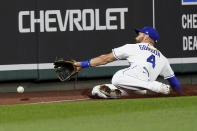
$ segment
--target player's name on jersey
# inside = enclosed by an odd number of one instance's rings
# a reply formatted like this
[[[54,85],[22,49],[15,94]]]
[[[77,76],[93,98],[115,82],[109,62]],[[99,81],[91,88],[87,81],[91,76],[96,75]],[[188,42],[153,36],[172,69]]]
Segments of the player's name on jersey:
[[[128,12],[128,8],[107,8],[106,10],[96,9],[75,9],[62,11],[58,10],[54,10],[26,11],[20,11],[18,14],[18,29],[20,33],[26,33],[35,32],[35,27],[38,26],[40,32],[54,32],[61,31],[59,32],[70,31],[82,31],[103,30],[116,30],[121,29],[121,30],[125,29],[125,22],[126,12]]]
[[[159,51],[148,47],[149,46],[143,45],[139,45],[140,50],[145,50],[149,51],[154,54],[160,57],[160,52]]]
[[[190,50],[197,50],[197,36],[183,36],[183,51]]]

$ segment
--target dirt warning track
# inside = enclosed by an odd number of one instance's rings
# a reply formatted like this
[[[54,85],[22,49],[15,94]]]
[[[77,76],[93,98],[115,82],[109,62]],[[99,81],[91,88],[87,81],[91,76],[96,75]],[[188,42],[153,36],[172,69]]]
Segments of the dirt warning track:
[[[45,103],[64,102],[85,101],[90,100],[97,100],[99,99],[95,99],[90,96],[91,89],[79,89],[81,90],[76,90],[58,91],[50,91],[32,92],[26,92],[21,94],[17,93],[0,93],[0,105],[4,105],[21,104],[34,104]],[[121,98],[122,99],[132,99],[143,98],[162,97],[177,97],[181,95],[174,93],[171,94],[166,96],[166,95],[157,94],[141,95],[133,94],[129,94],[129,96]],[[183,97],[184,96],[197,96],[197,85],[184,85],[182,86],[184,93]]]

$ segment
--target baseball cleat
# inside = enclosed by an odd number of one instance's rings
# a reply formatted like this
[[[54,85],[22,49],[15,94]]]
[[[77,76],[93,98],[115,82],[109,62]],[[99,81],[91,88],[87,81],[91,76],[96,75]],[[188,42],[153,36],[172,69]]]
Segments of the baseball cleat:
[[[99,88],[101,87],[99,86],[95,86],[92,91],[91,93],[93,97],[94,95],[95,97],[96,98],[102,98],[107,99],[108,97],[104,94],[101,92],[100,92]]]
[[[100,91],[101,92],[107,96],[113,98],[119,98],[121,96],[122,92],[118,89],[111,89],[107,86],[105,85],[101,85],[99,89]]]

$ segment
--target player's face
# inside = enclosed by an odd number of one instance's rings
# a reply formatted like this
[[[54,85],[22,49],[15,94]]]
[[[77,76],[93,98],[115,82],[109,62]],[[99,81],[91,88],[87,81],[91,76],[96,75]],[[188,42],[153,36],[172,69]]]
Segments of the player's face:
[[[145,37],[145,34],[140,32],[139,32],[137,37],[136,38],[136,42],[139,43],[143,41]]]

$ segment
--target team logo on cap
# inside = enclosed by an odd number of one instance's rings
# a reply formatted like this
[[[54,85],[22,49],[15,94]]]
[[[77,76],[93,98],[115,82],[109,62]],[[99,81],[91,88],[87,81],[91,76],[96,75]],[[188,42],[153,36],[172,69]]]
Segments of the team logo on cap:
[[[197,5],[197,0],[180,0],[182,1],[182,5]]]

